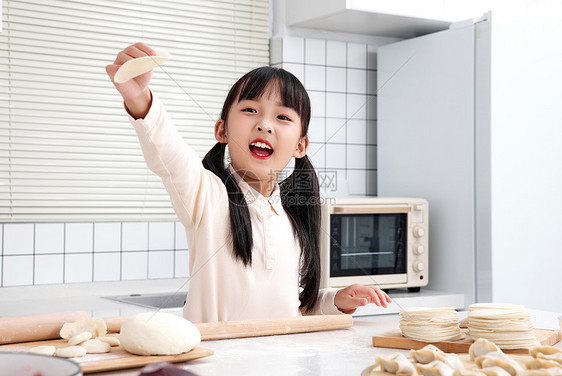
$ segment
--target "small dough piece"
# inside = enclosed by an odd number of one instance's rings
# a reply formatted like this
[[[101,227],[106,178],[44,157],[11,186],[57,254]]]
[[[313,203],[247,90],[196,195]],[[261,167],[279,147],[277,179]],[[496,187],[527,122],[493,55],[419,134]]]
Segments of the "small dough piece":
[[[376,359],[376,363],[380,366],[381,370],[394,374],[401,376],[407,376],[416,375],[416,370],[413,364],[401,353],[396,354],[391,356],[384,356],[378,355]]]
[[[109,344],[111,347],[120,346],[120,342],[118,338],[116,337],[98,337],[95,339],[97,339],[104,342]]]
[[[30,353],[43,355],[52,356],[54,355],[56,350],[55,346],[45,345],[43,346],[37,346],[30,349],[29,352]]]
[[[86,331],[75,335],[68,340],[68,345],[71,346],[77,345],[88,340],[92,338],[92,334],[93,333]]]
[[[81,344],[82,345],[80,346],[87,350],[86,351],[87,353],[92,354],[106,353],[110,351],[111,345],[98,339],[90,339]]]
[[[120,338],[121,346],[127,351],[133,354],[140,355],[172,355],[187,352],[200,343],[201,337],[199,330],[189,321],[179,316],[162,312],[145,312],[136,315],[130,318],[123,323],[120,333]]]
[[[87,354],[86,349],[80,346],[69,346],[67,347],[63,347],[56,349],[55,355],[59,357],[68,358],[77,357],[81,357]]]
[[[123,83],[131,79],[141,75],[150,71],[156,67],[165,63],[170,57],[170,55],[164,52],[159,52],[157,56],[145,56],[126,61],[123,65],[119,68],[114,77],[114,82],[119,83]]]
[[[84,318],[72,323],[65,323],[60,330],[60,334],[61,338],[68,339],[76,335],[86,331],[90,332],[93,336],[90,338],[95,338],[99,336],[105,336],[107,333],[107,326],[105,320],[101,319],[91,318]]]

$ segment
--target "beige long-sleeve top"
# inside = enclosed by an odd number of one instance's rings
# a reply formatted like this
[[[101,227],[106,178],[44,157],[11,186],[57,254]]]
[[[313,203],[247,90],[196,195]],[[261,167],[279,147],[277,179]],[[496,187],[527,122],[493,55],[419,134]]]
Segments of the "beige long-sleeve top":
[[[144,119],[129,118],[137,133],[148,167],[161,177],[169,194],[176,214],[186,229],[190,253],[189,262],[190,283],[186,303],[183,311],[184,317],[193,322],[205,322],[295,316],[301,315],[299,296],[300,245],[295,237],[288,217],[282,206],[277,185],[271,197],[265,198],[234,173],[242,192],[246,197],[251,218],[253,239],[252,264],[248,268],[234,258],[230,234],[229,205],[226,188],[218,177],[204,168],[201,161],[193,149],[180,136],[158,97],[154,96],[152,106]],[[322,289],[319,293],[319,301],[315,314],[333,314],[340,313],[334,303],[336,289]]]

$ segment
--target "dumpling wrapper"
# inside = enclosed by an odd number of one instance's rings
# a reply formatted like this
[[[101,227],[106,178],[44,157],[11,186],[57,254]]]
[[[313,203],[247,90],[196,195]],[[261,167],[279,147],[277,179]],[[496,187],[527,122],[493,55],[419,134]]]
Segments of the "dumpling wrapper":
[[[119,83],[123,83],[131,79],[141,75],[150,71],[156,67],[165,63],[171,57],[168,53],[164,52],[158,52],[158,56],[147,56],[141,57],[127,61],[119,68],[114,77],[114,82]]]

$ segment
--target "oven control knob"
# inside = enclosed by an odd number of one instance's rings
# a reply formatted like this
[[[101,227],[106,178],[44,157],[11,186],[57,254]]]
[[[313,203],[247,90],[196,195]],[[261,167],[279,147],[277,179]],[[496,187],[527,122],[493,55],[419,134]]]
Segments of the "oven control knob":
[[[422,262],[415,262],[413,265],[413,267],[414,271],[419,272],[423,271],[425,267],[424,263]]]
[[[415,227],[413,230],[413,235],[418,238],[423,237],[425,235],[425,231],[423,227]]]
[[[415,254],[419,255],[423,254],[425,250],[423,245],[421,244],[415,244],[413,248]]]

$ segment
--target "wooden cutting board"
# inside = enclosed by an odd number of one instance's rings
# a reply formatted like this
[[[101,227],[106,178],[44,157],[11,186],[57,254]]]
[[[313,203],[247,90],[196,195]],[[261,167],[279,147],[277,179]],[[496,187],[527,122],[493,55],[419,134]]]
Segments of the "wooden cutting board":
[[[201,333],[202,340],[213,340],[300,333],[349,328],[353,325],[353,318],[349,315],[316,315],[312,316],[249,320],[196,324]],[[164,361],[173,362],[182,362],[212,355],[214,351],[199,346],[187,353],[171,356],[141,356],[130,354],[120,347],[113,347],[109,353],[103,354],[88,354],[83,357],[73,359],[81,365],[83,374],[89,373],[140,367],[151,363]],[[56,347],[67,346],[67,340],[60,339],[29,342],[0,345],[0,351],[22,351],[26,352],[32,347],[43,345],[52,345]],[[17,318],[11,318],[9,323],[27,331],[25,338],[29,338],[29,333],[36,337],[38,333],[43,335],[42,329],[45,317],[32,317],[37,320],[31,320],[26,317],[24,321],[28,326],[21,324]],[[8,325],[0,326],[0,338],[12,340],[16,337],[20,337],[18,331],[8,330]],[[127,317],[109,319],[108,326],[115,330],[119,330],[122,323]],[[117,336],[118,334],[112,333],[108,336]],[[3,335],[3,331],[11,335]],[[47,334],[52,335],[52,330]],[[49,315],[49,320],[53,319]]]
[[[394,329],[372,337],[373,346],[378,347],[404,349],[421,349],[430,343],[413,340],[402,336],[400,329]],[[464,340],[446,341],[431,343],[443,351],[451,353],[467,353],[470,346],[474,341],[467,336]],[[561,340],[561,332],[557,330],[539,329],[534,329],[538,341],[543,345],[553,345],[557,343]],[[506,350],[503,352],[514,354],[527,354],[529,350],[525,349]],[[461,329],[466,335],[467,329]]]
[[[189,352],[177,355],[163,356],[142,356],[131,354],[124,350],[120,345],[116,347],[112,347],[110,352],[103,354],[88,354],[82,357],[71,359],[80,364],[83,374],[141,367],[152,363],[165,361],[173,363],[186,361],[206,357],[214,354],[213,350],[208,349],[201,347],[196,347]],[[57,347],[63,347],[67,345],[67,340],[61,339],[56,340],[48,340],[4,345],[0,346],[0,351],[15,351],[26,352],[32,347],[44,345],[51,345]],[[116,334],[110,334],[107,336],[116,336]]]

